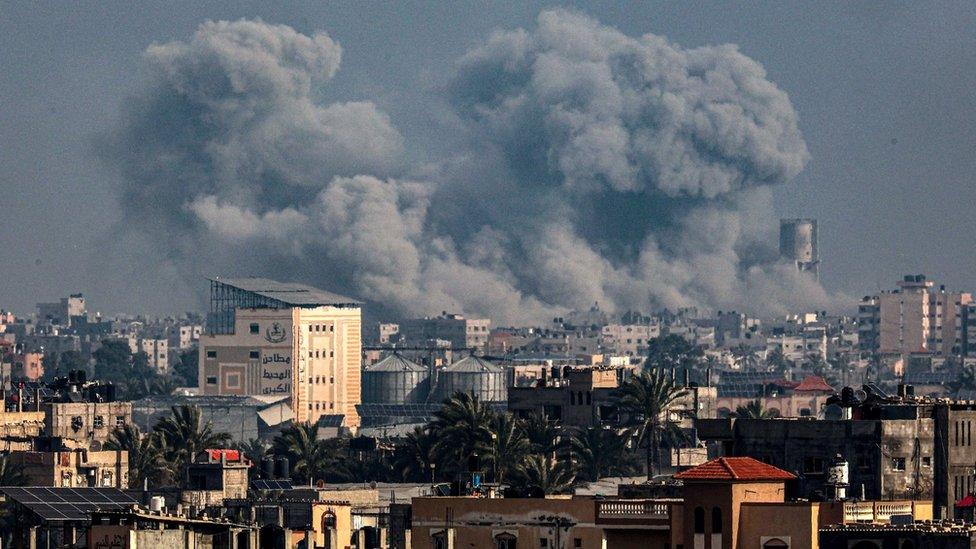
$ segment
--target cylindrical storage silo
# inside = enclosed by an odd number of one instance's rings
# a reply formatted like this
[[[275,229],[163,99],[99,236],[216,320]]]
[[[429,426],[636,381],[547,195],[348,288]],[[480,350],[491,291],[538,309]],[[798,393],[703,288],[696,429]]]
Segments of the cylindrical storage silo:
[[[368,404],[374,403],[389,404],[406,404],[421,403],[425,401],[428,395],[428,383],[429,373],[426,368],[402,357],[397,354],[393,354],[373,365],[364,368],[362,379],[362,402]]]
[[[502,402],[507,401],[507,382],[505,369],[488,361],[471,355],[439,371],[437,382],[437,400],[444,400],[449,398],[457,392],[470,393],[483,402]]]

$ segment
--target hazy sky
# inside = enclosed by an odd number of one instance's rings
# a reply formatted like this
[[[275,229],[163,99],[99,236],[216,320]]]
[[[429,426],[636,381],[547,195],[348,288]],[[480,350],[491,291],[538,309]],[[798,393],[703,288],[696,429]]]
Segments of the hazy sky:
[[[149,44],[188,39],[202,22],[211,19],[261,18],[264,22],[285,24],[306,35],[322,29],[343,46],[342,67],[330,85],[330,100],[370,99],[389,116],[404,138],[407,158],[418,164],[440,152],[429,105],[432,87],[442,82],[457,59],[497,29],[532,28],[539,11],[555,4],[525,1],[516,3],[397,3],[325,2],[269,5],[265,2],[130,3],[6,2],[0,13],[0,263],[0,307],[30,313],[34,303],[78,291],[85,292],[92,307],[107,312],[170,312],[191,306],[206,281],[191,289],[143,266],[167,247],[139,241],[111,246],[120,210],[115,194],[118,174],[95,157],[95,140],[116,126],[123,102],[144,84],[142,55]],[[921,272],[956,289],[976,290],[976,258],[972,244],[976,229],[976,32],[976,4],[969,2],[910,2],[577,3],[570,6],[632,37],[651,32],[686,47],[732,43],[767,69],[769,79],[790,95],[811,159],[798,177],[773,191],[779,216],[815,217],[820,220],[822,279],[827,289],[857,296],[889,287],[902,273]]]

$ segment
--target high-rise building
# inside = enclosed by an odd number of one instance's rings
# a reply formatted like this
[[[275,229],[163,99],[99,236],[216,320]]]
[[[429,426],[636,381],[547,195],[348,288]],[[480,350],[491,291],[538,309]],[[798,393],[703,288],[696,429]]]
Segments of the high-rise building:
[[[343,416],[345,426],[358,427],[359,419],[354,406],[360,403],[361,304],[353,299],[301,284],[277,282],[261,278],[211,279],[211,298],[206,330],[199,342],[200,393],[208,395],[282,395],[290,397],[296,420],[316,422],[322,416]]]
[[[819,279],[819,257],[818,228],[816,219],[802,218],[782,219],[780,223],[780,257],[794,262],[798,270],[811,273]]]
[[[859,336],[862,350],[873,350],[884,354],[895,353],[903,354],[927,352],[942,356],[960,355],[965,351],[966,341],[965,309],[972,300],[971,294],[947,291],[943,285],[935,289],[934,284],[923,275],[907,275],[898,284],[898,289],[862,299],[859,309]]]

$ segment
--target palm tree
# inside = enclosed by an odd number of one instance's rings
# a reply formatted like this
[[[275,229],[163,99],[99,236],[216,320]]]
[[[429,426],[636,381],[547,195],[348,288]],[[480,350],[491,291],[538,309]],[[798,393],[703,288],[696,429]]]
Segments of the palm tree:
[[[976,365],[970,364],[966,364],[960,369],[959,374],[955,383],[957,390],[963,389],[968,390],[976,389]]]
[[[528,440],[522,430],[520,423],[511,415],[507,413],[501,413],[494,416],[491,423],[491,442],[488,449],[488,458],[491,462],[494,482],[504,482],[509,473],[513,471],[528,453],[530,448]]]
[[[166,461],[171,464],[173,470],[182,473],[186,465],[191,462],[198,453],[209,448],[220,448],[226,446],[231,438],[229,434],[215,432],[211,420],[204,421],[200,410],[197,406],[183,405],[172,407],[172,415],[159,421],[153,430]]]
[[[128,477],[129,486],[140,489],[147,483],[156,486],[162,483],[163,479],[173,472],[164,461],[158,446],[156,437],[152,435],[144,436],[134,424],[124,424],[114,429],[103,446],[104,450],[126,451],[128,455],[129,466]]]
[[[294,423],[274,438],[272,451],[275,455],[287,457],[294,477],[301,482],[310,483],[315,480],[324,479],[327,472],[336,461],[335,457],[338,452],[337,441],[331,444],[327,441],[318,439],[318,430],[316,425],[312,423]]]
[[[401,480],[407,482],[432,480],[435,471],[432,467],[436,460],[434,453],[434,439],[425,427],[415,427],[413,431],[407,434],[403,442],[397,445],[394,456],[394,469],[400,472]]]
[[[554,456],[561,446],[560,436],[561,430],[558,422],[551,420],[542,412],[534,412],[521,421],[521,427],[527,438],[530,446],[531,453]]]
[[[539,490],[546,494],[562,493],[568,491],[572,486],[575,479],[575,471],[570,461],[555,461],[536,454],[530,454],[524,459],[522,464],[515,471],[513,485],[525,490]]]
[[[443,402],[444,406],[434,414],[436,419],[430,425],[435,438],[434,450],[440,461],[456,472],[462,471],[467,459],[476,454],[484,454],[490,445],[491,437],[490,425],[492,414],[488,407],[472,394],[459,392]]]
[[[271,446],[266,442],[259,439],[251,439],[244,442],[238,442],[233,445],[233,448],[241,452],[242,455],[254,465],[248,469],[249,477],[254,478],[258,475],[261,461],[267,454]]]
[[[627,441],[624,434],[612,429],[598,426],[593,426],[576,432],[569,442],[570,455],[577,469],[577,480],[584,480],[593,482],[608,476],[623,476],[632,473],[635,468],[627,449]]]
[[[768,419],[778,417],[778,414],[772,410],[765,409],[760,401],[757,399],[749,401],[746,405],[737,406],[736,410],[731,415],[737,418],[764,419]]]
[[[645,363],[645,369],[638,375],[632,377],[620,387],[618,405],[620,409],[628,417],[628,423],[633,429],[638,445],[644,444],[646,451],[647,474],[649,481],[659,470],[659,456],[663,432],[674,427],[674,423],[667,416],[670,407],[677,400],[687,394],[686,390],[675,385],[671,378],[660,369],[653,367],[648,368]]]

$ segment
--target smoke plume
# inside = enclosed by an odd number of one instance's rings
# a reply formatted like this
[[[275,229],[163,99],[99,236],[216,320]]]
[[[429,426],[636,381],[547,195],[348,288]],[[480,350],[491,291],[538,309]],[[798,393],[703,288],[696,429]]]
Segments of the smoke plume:
[[[105,154],[122,170],[125,226],[166,238],[166,257],[186,273],[256,274],[306,282],[367,300],[382,313],[412,315],[451,311],[490,316],[498,322],[536,321],[597,302],[611,312],[692,306],[777,313],[793,307],[822,307],[832,299],[816,282],[776,259],[770,188],[799,174],[809,157],[788,95],[768,80],[762,66],[730,46],[683,49],[654,34],[632,38],[580,14],[558,10],[541,13],[534,29],[497,32],[451,67],[441,101],[449,117],[441,134],[455,142],[454,154],[423,170],[404,160],[403,139],[390,118],[369,101],[329,102],[329,82],[339,68],[343,49],[323,32],[308,37],[284,26],[248,21],[203,23],[190,40],[150,46],[144,55],[149,77],[143,90],[125,106],[121,126]]]

